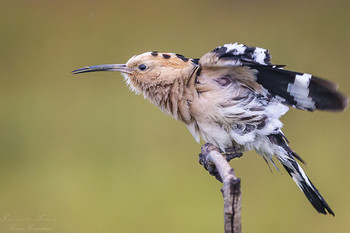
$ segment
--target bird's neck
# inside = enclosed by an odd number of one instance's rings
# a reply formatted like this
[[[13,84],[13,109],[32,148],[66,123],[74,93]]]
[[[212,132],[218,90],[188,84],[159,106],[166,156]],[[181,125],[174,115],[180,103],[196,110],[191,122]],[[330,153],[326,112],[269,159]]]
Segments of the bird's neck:
[[[145,85],[142,89],[144,97],[158,107],[164,112],[172,116],[174,119],[184,121],[185,123],[191,121],[190,108],[190,104],[194,91],[194,85],[189,85],[190,82],[194,82],[197,67],[194,67],[187,72],[182,72],[175,78],[170,82],[158,83],[155,85]]]

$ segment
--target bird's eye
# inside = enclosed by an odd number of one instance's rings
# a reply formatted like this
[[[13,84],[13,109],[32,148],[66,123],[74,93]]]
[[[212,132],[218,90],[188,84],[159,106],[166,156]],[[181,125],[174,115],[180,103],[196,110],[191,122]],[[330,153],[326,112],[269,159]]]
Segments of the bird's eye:
[[[144,64],[141,64],[141,66],[140,64],[138,68],[143,71],[144,70],[148,67]]]

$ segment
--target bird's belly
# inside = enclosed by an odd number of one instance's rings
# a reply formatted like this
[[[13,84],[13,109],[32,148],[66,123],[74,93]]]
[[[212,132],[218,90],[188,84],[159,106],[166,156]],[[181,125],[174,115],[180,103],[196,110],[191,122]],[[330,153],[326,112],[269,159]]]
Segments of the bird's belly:
[[[261,146],[257,145],[263,140],[264,142],[268,135],[279,132],[283,125],[279,119],[279,117],[285,113],[288,109],[287,107],[279,103],[273,103],[259,112],[253,112],[249,111],[243,107],[237,111],[237,106],[235,110],[240,113],[236,115],[230,115],[221,108],[213,109],[210,111],[202,111],[195,117],[199,133],[203,140],[207,142],[215,145],[224,151],[227,148],[237,147],[244,148],[244,150],[258,149]]]
[[[201,123],[197,122],[199,130],[200,135],[205,142],[210,143],[218,147],[222,150],[224,151],[226,148],[230,148],[234,147],[235,143],[232,139],[228,131],[221,125],[213,122],[208,124],[208,122],[204,123]]]

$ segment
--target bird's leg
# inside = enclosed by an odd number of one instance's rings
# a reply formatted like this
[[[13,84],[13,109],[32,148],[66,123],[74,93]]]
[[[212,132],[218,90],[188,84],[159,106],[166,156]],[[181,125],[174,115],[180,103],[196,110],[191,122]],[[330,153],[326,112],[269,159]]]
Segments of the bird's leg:
[[[216,151],[222,154],[225,159],[229,162],[231,159],[240,157],[244,154],[238,151],[240,150],[236,148],[225,149],[226,151],[225,153],[215,146],[209,143],[207,143],[201,147],[201,152],[199,155],[199,163],[208,171],[210,175],[214,176],[218,181],[222,182],[222,180],[215,166],[215,164],[207,160],[207,157],[211,151]]]
[[[226,147],[225,152],[220,151],[222,152],[221,153],[225,158],[229,163],[232,159],[236,158],[239,158],[244,155],[243,154],[238,148],[227,148]]]

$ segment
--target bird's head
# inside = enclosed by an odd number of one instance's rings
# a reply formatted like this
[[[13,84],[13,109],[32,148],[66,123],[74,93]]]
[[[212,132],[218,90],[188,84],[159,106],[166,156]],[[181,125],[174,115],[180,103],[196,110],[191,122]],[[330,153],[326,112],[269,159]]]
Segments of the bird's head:
[[[179,54],[169,53],[159,53],[155,51],[153,52],[148,52],[138,55],[136,55],[129,59],[126,64],[112,64],[89,66],[72,71],[73,74],[86,73],[84,72],[107,71],[114,71],[121,72],[130,88],[138,94],[146,91],[153,87],[153,90],[155,88],[173,84],[177,78],[187,78],[197,66],[196,61],[197,60],[189,59]]]

